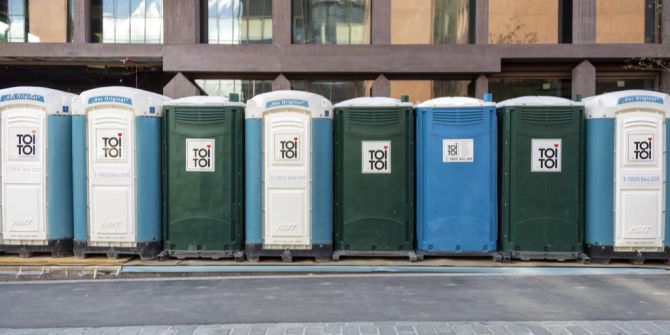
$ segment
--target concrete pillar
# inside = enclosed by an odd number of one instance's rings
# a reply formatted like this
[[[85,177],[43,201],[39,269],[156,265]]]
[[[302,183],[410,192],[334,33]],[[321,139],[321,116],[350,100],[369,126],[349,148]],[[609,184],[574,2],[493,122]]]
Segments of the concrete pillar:
[[[596,42],[596,0],[573,0],[573,44],[592,44]]]
[[[164,24],[164,44],[169,45],[183,45],[196,44],[200,43],[200,22],[201,18],[200,7],[200,0],[164,0],[163,16]]]
[[[475,84],[475,90],[476,98],[483,99],[485,94],[489,92],[489,82],[488,77],[484,75],[481,75],[476,79]],[[493,97],[494,99],[495,101],[495,97]]]
[[[583,98],[592,96],[596,95],[596,69],[589,61],[585,60],[578,65],[573,69],[572,74],[572,98],[575,99],[579,95]]]
[[[86,43],[90,42],[90,35],[91,31],[90,22],[90,0],[73,0],[73,36],[72,43]]]
[[[382,74],[375,79],[372,85],[372,89],[371,96],[376,97],[387,97],[391,96],[391,85],[389,80]]]
[[[660,42],[666,44],[670,44],[670,0],[662,0],[662,4],[660,16],[661,31]]]
[[[272,85],[272,89],[273,91],[284,90],[290,90],[291,86],[290,82],[283,74],[279,74],[273,81]]]
[[[661,74],[659,91],[663,92],[667,94],[670,94],[670,72],[664,70]]]
[[[391,0],[371,0],[371,44],[391,44]]]
[[[292,0],[272,0],[272,14],[273,44],[280,45],[285,45],[292,44]]]
[[[174,99],[191,96],[201,95],[201,91],[199,87],[190,80],[184,76],[180,71],[173,78],[163,89],[163,95],[167,96]]]
[[[488,44],[489,38],[489,0],[477,0],[476,3],[476,20],[475,24],[476,28],[476,44]]]

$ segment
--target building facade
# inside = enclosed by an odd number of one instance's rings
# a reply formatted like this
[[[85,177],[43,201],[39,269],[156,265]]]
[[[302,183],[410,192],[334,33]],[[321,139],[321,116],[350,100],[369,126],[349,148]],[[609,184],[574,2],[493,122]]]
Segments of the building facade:
[[[670,15],[662,10],[670,7],[670,0],[0,0],[0,88],[22,85],[44,86],[76,93],[95,87],[114,85],[132,86],[164,94],[174,98],[199,94],[222,95],[235,92],[248,99],[256,94],[279,89],[299,89],[319,93],[336,102],[358,96],[410,96],[411,101],[421,101],[440,96],[481,96],[490,91],[497,101],[520,95],[548,95],[572,98],[625,89],[650,89],[670,92],[670,68],[666,67],[670,54]]]

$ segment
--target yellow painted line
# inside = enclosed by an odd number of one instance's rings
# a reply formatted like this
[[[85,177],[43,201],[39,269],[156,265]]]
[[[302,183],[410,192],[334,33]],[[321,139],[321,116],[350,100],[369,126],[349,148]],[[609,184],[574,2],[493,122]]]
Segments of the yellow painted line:
[[[71,257],[58,258],[46,257],[36,257],[24,258],[5,255],[7,256],[0,256],[0,266],[9,265],[40,266],[67,265],[76,265],[80,266],[91,265],[122,265],[130,261],[130,258],[109,259],[105,257],[93,257],[82,259]]]

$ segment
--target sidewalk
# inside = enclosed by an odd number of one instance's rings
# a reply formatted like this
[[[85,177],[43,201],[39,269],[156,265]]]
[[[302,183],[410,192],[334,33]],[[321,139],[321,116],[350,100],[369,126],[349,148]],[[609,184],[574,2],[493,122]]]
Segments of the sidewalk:
[[[450,334],[459,335],[496,335],[500,334],[511,335],[521,334],[544,335],[612,335],[616,334],[629,335],[666,335],[670,334],[670,321],[592,321],[564,322],[549,321],[545,322],[392,322],[370,323],[333,323],[327,324],[317,323],[261,324],[205,325],[125,327],[33,329],[0,329],[0,334],[49,335],[53,334],[72,335],[206,335],[212,334],[229,335],[446,335]]]

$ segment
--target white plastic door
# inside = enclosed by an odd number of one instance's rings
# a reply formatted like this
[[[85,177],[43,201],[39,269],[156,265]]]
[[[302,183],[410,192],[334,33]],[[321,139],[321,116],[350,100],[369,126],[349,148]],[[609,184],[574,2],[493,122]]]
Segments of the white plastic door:
[[[286,110],[265,114],[264,120],[264,247],[269,249],[294,248],[308,248],[311,244],[311,136],[311,117],[307,112]]]
[[[19,240],[47,240],[46,208],[46,115],[45,110],[36,107],[22,106],[15,108],[9,108],[1,111],[2,135],[2,207],[3,237],[4,241]]]
[[[616,193],[615,251],[659,251],[663,249],[664,233],[664,215],[665,149],[664,113],[648,110],[629,110],[618,113],[616,117]]]
[[[89,168],[88,172],[89,182],[89,234],[90,242],[136,242],[135,225],[134,145],[134,113],[129,110],[119,109],[100,109],[88,112],[88,154]]]

